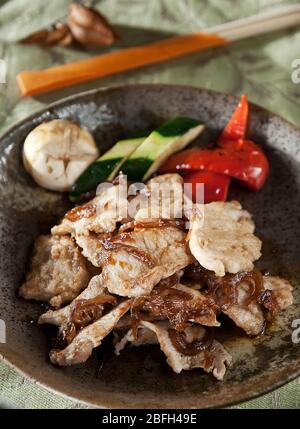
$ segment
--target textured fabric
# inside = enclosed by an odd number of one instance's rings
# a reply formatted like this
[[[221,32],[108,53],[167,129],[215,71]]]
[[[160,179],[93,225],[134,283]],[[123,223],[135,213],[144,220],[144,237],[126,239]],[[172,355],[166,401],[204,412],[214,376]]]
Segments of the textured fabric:
[[[0,58],[5,60],[7,71],[6,84],[0,84],[0,133],[14,123],[51,102],[86,89],[126,83],[175,83],[193,85],[217,90],[239,95],[245,92],[249,95],[250,100],[280,114],[296,124],[300,125],[300,84],[293,84],[291,78],[293,60],[300,57],[300,30],[291,29],[237,43],[233,45],[195,54],[158,65],[50,93],[37,98],[27,98],[21,99],[15,78],[18,72],[25,69],[36,69],[72,61],[108,51],[104,49],[87,49],[55,47],[47,50],[34,46],[23,46],[16,43],[17,40],[40,28],[66,16],[69,0],[0,0]],[[297,1],[263,0],[164,0],[103,0],[84,2],[100,8],[117,27],[123,39],[116,48],[154,41],[172,34],[196,31],[234,19],[273,9],[276,5],[297,3]],[[81,408],[80,404],[62,398],[24,379],[4,364],[0,362],[0,405],[27,408]],[[268,395],[234,407],[235,408],[300,408],[300,381],[296,380]]]

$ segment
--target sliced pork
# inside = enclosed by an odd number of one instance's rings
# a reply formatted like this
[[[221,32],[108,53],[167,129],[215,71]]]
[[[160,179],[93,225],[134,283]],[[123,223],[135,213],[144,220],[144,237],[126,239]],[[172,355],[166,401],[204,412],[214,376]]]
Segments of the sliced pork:
[[[293,288],[289,282],[285,279],[279,277],[269,276],[264,276],[264,285],[265,293],[261,297],[261,302],[273,315],[285,309],[289,306],[293,304],[293,293],[292,295]]]
[[[198,325],[191,326],[185,329],[184,334],[186,338],[187,344],[194,347],[196,343],[200,350],[189,355],[181,353],[175,346],[170,336],[170,325],[166,322],[159,322],[153,323],[142,320],[141,324],[143,327],[153,331],[156,335],[161,349],[167,357],[167,362],[174,371],[174,372],[179,373],[183,370],[190,370],[194,368],[202,368],[207,372],[212,372],[215,377],[219,380],[223,380],[227,366],[230,366],[232,362],[232,358],[230,355],[218,341],[212,339],[207,347],[202,350],[201,349],[200,343],[206,341],[205,336],[207,335],[207,331],[202,327]]]
[[[183,180],[181,176],[177,174],[166,174],[164,175],[157,176],[147,182],[148,198],[141,200],[141,205],[134,218],[137,223],[151,219],[182,219],[183,215]]]
[[[264,276],[254,267],[254,263],[260,256],[261,242],[254,234],[254,224],[249,213],[236,201],[194,205],[184,194],[183,178],[176,174],[169,174],[151,178],[135,197],[126,195],[126,182],[122,174],[114,184],[106,184],[91,201],[68,211],[60,224],[52,228],[52,235],[42,236],[36,241],[30,270],[19,294],[27,299],[46,301],[54,307],[39,317],[39,324],[52,324],[58,327],[58,336],[53,340],[50,358],[53,364],[67,366],[85,362],[111,331],[114,335],[115,352],[118,356],[128,343],[134,346],[158,344],[165,355],[170,366],[176,373],[195,368],[202,368],[219,380],[223,379],[227,368],[232,362],[231,356],[214,337],[224,313],[249,336],[262,335],[268,320],[293,303],[292,287],[288,281],[278,277]]]
[[[90,232],[101,233],[111,232],[115,230],[117,222],[121,221],[123,217],[126,217],[127,211],[126,185],[121,175],[117,185],[109,184],[93,199],[83,205],[77,206],[67,212],[62,221],[59,225],[53,227],[51,231],[54,234],[60,235],[71,234],[75,236],[80,235],[89,235]]]
[[[111,240],[103,240],[103,252],[107,252],[107,263],[104,265],[102,274],[105,279],[106,286],[110,293],[116,294],[122,296],[135,297],[149,294],[153,288],[161,279],[169,277],[192,262],[192,257],[185,242],[185,232],[175,227],[157,227],[140,228],[131,232],[117,235]]]
[[[216,317],[216,312],[218,308],[212,298],[181,284],[177,284],[172,287],[161,284],[154,289],[150,295],[141,297],[134,300],[131,311],[133,316],[137,321],[141,319],[150,321],[153,320],[168,320],[173,327],[178,330],[183,330],[189,323],[187,322],[193,322],[208,326],[221,326]]]
[[[52,324],[57,326],[61,326],[69,322],[71,317],[72,311],[72,304],[73,304],[80,300],[90,300],[105,293],[106,289],[102,281],[101,275],[97,276],[94,276],[89,283],[87,288],[79,295],[75,299],[72,303],[64,307],[57,310],[49,310],[45,313],[41,315],[38,321],[39,324]]]
[[[72,301],[80,292],[86,288],[90,279],[90,274],[87,268],[86,259],[82,256],[80,251],[73,240],[67,236],[59,236],[43,235],[38,238],[35,243],[31,265],[25,281],[21,287],[19,292],[22,297],[26,299],[49,302],[51,306],[58,308],[63,304]]]
[[[152,331],[140,325],[138,328],[136,339],[131,328],[122,336],[117,331],[115,334],[115,338],[114,342],[116,355],[120,355],[120,353],[126,346],[129,343],[134,346],[151,345],[158,344],[158,340],[156,334]]]
[[[129,310],[131,302],[128,300],[119,305],[97,321],[82,329],[65,349],[61,350],[53,349],[50,353],[50,359],[52,363],[62,366],[69,366],[85,362],[92,354],[93,349],[101,345],[103,339],[111,332],[118,322],[121,317]]]
[[[253,269],[253,262],[261,256],[261,242],[254,234],[254,224],[249,213],[242,209],[241,205],[236,200],[231,202],[214,202],[197,208],[196,205],[191,217],[191,227],[189,233],[189,246],[192,253],[202,267],[215,272],[216,276],[224,276],[226,272],[231,273],[237,273],[241,271],[249,271]]]
[[[242,281],[237,288],[237,294],[236,303],[230,306],[228,310],[223,312],[227,315],[234,321],[236,325],[243,329],[248,335],[256,336],[264,332],[266,322],[262,305],[273,315],[281,311],[289,306],[293,303],[292,287],[288,281],[279,277],[263,276],[262,279],[262,290],[254,298],[249,300],[249,295],[251,299],[251,289],[249,292],[249,284]]]

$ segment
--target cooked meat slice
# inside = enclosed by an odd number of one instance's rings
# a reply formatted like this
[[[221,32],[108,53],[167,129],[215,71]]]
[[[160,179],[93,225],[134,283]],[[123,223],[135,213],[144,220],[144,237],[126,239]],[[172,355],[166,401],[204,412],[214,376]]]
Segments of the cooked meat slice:
[[[212,299],[206,296],[198,290],[194,289],[182,284],[179,284],[174,287],[188,294],[192,295],[192,301],[187,301],[191,310],[195,309],[194,316],[188,319],[190,322],[194,322],[206,326],[219,327],[220,325],[216,318],[216,307]]]
[[[136,287],[139,292],[143,294],[143,290],[152,289],[160,280],[164,273],[163,269],[160,267],[149,268],[139,261],[136,264],[136,260],[128,261],[128,255],[125,253],[121,259],[119,259],[119,267],[117,263],[115,271],[112,266],[109,264],[105,266],[101,274],[92,278],[87,288],[77,298],[74,302],[78,299],[92,299],[100,295],[106,291],[109,286],[109,289],[123,288],[123,290],[130,290]],[[70,320],[73,303],[65,307],[56,311],[49,310],[39,318],[39,324],[47,323],[61,326],[69,322]],[[118,285],[119,281],[123,286]],[[132,262],[133,268],[130,266]]]
[[[120,237],[104,244],[101,257],[103,261],[106,257],[106,263],[101,274],[93,277],[90,283],[83,293],[77,299],[91,299],[103,292],[103,288],[107,288],[109,292],[115,294],[123,296],[137,296],[149,294],[153,288],[161,279],[169,277],[190,263],[191,256],[183,242],[184,233],[176,228],[155,228],[121,235]],[[39,323],[48,323],[60,326],[61,324],[66,322],[70,315],[70,305],[57,312],[49,311],[40,317]]]
[[[137,259],[135,255],[130,254],[127,250],[119,250],[116,254],[112,254],[109,262],[103,269],[102,275],[104,283],[108,289],[110,293],[126,297],[134,297],[150,293],[153,288],[165,274],[166,270],[164,266],[150,266],[142,260]]]
[[[88,235],[75,235],[75,240],[77,245],[82,249],[82,253],[89,261],[95,267],[102,267],[106,259],[107,255],[103,253],[102,246],[100,239],[101,236],[103,239],[103,234],[99,235],[92,233]]]
[[[82,329],[65,349],[61,350],[53,349],[50,353],[50,359],[52,363],[62,366],[69,366],[85,362],[91,355],[93,349],[101,345],[102,341],[114,328],[121,317],[127,312],[130,307],[131,302],[128,300],[120,304],[103,317],[90,325]]]
[[[127,233],[120,234],[116,236],[111,240],[103,241],[103,251],[108,253],[107,263],[104,266],[102,275],[105,279],[105,283],[109,292],[115,294],[123,296],[134,297],[149,294],[153,288],[161,279],[169,277],[192,262],[192,257],[185,243],[185,233],[181,230],[175,227],[165,227],[161,228],[155,227],[153,228],[143,228]]]
[[[248,335],[255,336],[261,334],[264,330],[265,325],[265,321],[262,309],[260,304],[255,300],[249,303],[248,301],[249,297],[249,286],[246,282],[241,282],[237,288],[237,302],[231,306],[224,313],[232,319],[238,327],[242,328]]]
[[[116,229],[116,225],[121,219],[127,215],[127,204],[126,191],[124,194],[124,186],[125,186],[123,178],[121,177],[117,185],[108,184],[107,188],[103,190],[100,194],[90,201],[80,206],[75,207],[68,212],[67,212],[60,225],[55,226],[51,229],[52,234],[65,235],[65,234],[80,235],[87,235],[91,232],[100,233],[112,232]]]
[[[61,326],[69,322],[72,310],[72,304],[80,300],[89,300],[101,295],[105,293],[106,290],[104,284],[103,286],[101,275],[97,276],[94,276],[90,281],[87,288],[79,295],[75,299],[72,303],[60,309],[53,311],[54,310],[49,310],[45,313],[41,315],[38,321],[39,324],[52,324],[57,326]]]
[[[202,267],[215,272],[216,276],[224,276],[226,272],[235,273],[242,271],[249,271],[253,269],[253,261],[257,260],[261,254],[261,241],[253,234],[254,230],[254,225],[248,212],[242,209],[241,205],[236,200],[231,202],[215,202],[199,207],[196,206],[191,216],[191,227],[189,233],[189,244],[191,252],[198,261]],[[199,214],[204,206],[204,218]]]
[[[174,173],[167,174],[163,174],[156,176],[151,179],[150,178],[147,182],[147,187],[151,192],[151,186],[155,184],[159,185],[163,184],[174,185],[172,184],[179,185],[182,187],[184,182],[182,177],[178,174]]]
[[[133,332],[131,328],[125,335],[123,335],[120,339],[120,335],[114,331],[115,337],[114,341],[115,347],[115,351],[116,355],[120,355],[120,353],[125,347],[130,342],[133,346],[150,345],[157,344],[158,342],[156,334],[148,329],[140,326],[137,333],[137,338],[134,338]]]
[[[220,324],[216,319],[216,312],[218,308],[212,298],[204,295],[198,291],[191,289],[184,285],[178,284],[171,287],[165,286],[161,283],[152,292],[150,295],[137,298],[133,301],[131,312],[132,316],[136,321],[141,320],[153,321],[155,320],[168,320],[173,327],[178,330],[183,330],[188,324],[188,322],[193,322],[208,326],[220,326]]]
[[[215,377],[219,380],[223,380],[226,371],[226,367],[232,364],[232,357],[217,340],[213,340],[210,346],[205,350],[193,355],[185,355],[179,352],[174,346],[169,334],[169,326],[167,322],[158,322],[154,323],[142,321],[140,325],[154,332],[157,336],[161,349],[167,357],[167,362],[176,373],[179,373],[183,370],[189,370],[195,368],[202,368],[207,372],[212,372]],[[203,340],[206,334],[206,329],[198,325],[193,325],[185,329],[186,338],[192,342]]]
[[[286,280],[278,277],[270,276],[263,276],[263,284],[265,291],[262,295],[260,301],[271,313],[275,314],[283,310],[289,306],[293,304],[293,293],[292,295],[293,288],[290,283]]]
[[[132,316],[128,314],[129,315],[125,315],[118,323],[115,329],[118,331],[124,330],[125,329],[129,330],[132,326]],[[155,316],[151,314],[148,314],[144,313],[143,316],[143,320],[152,322],[164,320],[166,319],[160,316]]]
[[[264,315],[262,309],[261,304],[274,315],[287,307],[293,303],[292,287],[288,281],[279,277],[265,276],[263,278],[263,286],[264,290],[258,299],[256,299],[249,303],[249,285],[243,281],[237,288],[237,303],[230,306],[228,310],[223,312],[226,314],[234,321],[236,325],[240,327],[249,335],[255,336],[260,334],[264,331],[265,325]]]
[[[183,215],[183,180],[181,176],[177,174],[166,174],[157,176],[147,182],[147,187],[149,191],[149,196],[147,199],[143,199],[140,207],[135,216],[135,221],[138,222],[144,221],[148,219],[173,219],[177,218],[182,219]]]
[[[36,240],[31,264],[31,268],[26,277],[26,282],[20,287],[20,294],[23,298],[49,302],[53,307],[58,308],[63,304],[72,301],[82,290],[86,288],[90,279],[90,275],[86,265],[86,260],[81,254],[79,249],[71,238],[66,236],[57,236],[45,235],[40,237]]]

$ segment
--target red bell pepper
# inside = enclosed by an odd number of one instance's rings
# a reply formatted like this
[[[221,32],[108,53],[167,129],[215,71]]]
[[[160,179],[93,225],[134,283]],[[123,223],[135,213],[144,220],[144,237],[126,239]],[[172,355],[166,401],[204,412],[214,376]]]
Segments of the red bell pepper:
[[[246,95],[243,95],[236,109],[227,125],[221,134],[217,142],[218,146],[223,146],[223,142],[232,141],[243,139],[245,140],[248,123],[248,119],[249,109],[247,97]]]
[[[258,146],[251,141],[243,140],[243,144],[239,145],[240,141],[226,143],[224,148],[208,149],[194,148],[188,149],[173,155],[167,160],[159,170],[160,174],[173,172],[184,173],[194,171],[203,170],[226,175],[239,180],[252,190],[260,190],[265,181],[269,171],[269,165],[265,156]],[[231,146],[229,149],[227,146]]]
[[[200,202],[209,203],[215,201],[226,201],[227,196],[229,187],[231,181],[231,177],[221,174],[214,173],[207,171],[203,170],[189,173],[184,176],[184,184],[192,184],[192,198],[194,202]],[[197,194],[197,184],[201,184],[204,183],[204,201],[197,201],[197,197],[200,198]]]
[[[176,172],[181,173],[200,170],[206,170],[212,172],[226,175],[239,180],[252,190],[257,191],[263,186],[269,172],[269,164],[267,159],[260,147],[253,142],[245,139],[248,122],[249,105],[245,94],[241,99],[239,104],[232,116],[228,124],[217,141],[217,147],[213,149],[202,149],[198,148],[190,149],[180,152],[170,157],[160,169],[159,173]]]

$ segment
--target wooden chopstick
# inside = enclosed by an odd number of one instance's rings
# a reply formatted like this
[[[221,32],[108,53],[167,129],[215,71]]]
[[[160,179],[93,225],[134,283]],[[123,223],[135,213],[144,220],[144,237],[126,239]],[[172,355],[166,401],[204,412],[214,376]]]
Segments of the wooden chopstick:
[[[276,31],[295,26],[300,24],[300,4],[289,5],[281,7],[269,12],[240,19],[216,26],[208,29],[207,32],[217,34],[231,42]]]
[[[17,76],[17,81],[23,96],[36,95],[71,85],[111,75],[125,71],[165,61],[170,59],[233,42],[239,40],[294,26],[300,23],[300,4],[283,7],[272,12],[241,19],[210,28],[203,32],[185,35],[181,35],[165,39],[161,41],[137,47],[129,48],[56,67],[38,71],[22,71]]]

